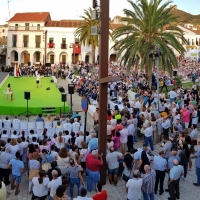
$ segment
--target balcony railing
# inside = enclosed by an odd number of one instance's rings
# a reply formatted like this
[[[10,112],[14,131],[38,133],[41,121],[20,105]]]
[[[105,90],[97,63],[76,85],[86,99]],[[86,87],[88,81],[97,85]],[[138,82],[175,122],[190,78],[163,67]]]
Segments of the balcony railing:
[[[61,49],[67,49],[67,44],[65,44],[61,43]]]
[[[15,42],[13,42],[12,47],[17,47],[17,43]]]
[[[36,48],[40,48],[40,43],[36,43]]]
[[[28,47],[28,43],[24,43],[24,47]]]
[[[37,31],[44,30],[44,27],[40,26],[9,26],[8,29],[10,31],[18,30],[19,31]]]
[[[48,48],[55,48],[55,43],[48,43]]]

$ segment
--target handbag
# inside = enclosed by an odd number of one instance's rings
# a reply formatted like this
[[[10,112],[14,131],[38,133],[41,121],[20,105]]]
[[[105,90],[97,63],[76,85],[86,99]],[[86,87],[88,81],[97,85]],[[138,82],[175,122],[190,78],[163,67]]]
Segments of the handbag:
[[[33,167],[30,171],[28,179],[31,180],[35,177],[37,177],[39,172],[39,170],[34,169],[34,167],[37,162],[38,161],[36,161]]]
[[[130,180],[131,171],[133,170],[130,170],[130,175],[128,176],[126,176],[123,172],[122,179],[123,180],[126,182],[128,182],[129,178]]]
[[[47,174],[47,172],[51,167],[51,165],[48,160],[46,156],[45,156],[47,160],[48,161],[43,164],[42,163],[42,168]]]

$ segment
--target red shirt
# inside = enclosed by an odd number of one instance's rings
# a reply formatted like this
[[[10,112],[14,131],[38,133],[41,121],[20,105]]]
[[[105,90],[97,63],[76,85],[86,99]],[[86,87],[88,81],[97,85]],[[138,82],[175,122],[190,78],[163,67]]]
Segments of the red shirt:
[[[88,154],[86,157],[86,167],[91,171],[95,171],[93,172],[98,171],[100,170],[100,166],[102,165],[101,161],[96,158],[91,155],[93,154]]]
[[[102,191],[99,195],[98,193],[96,194],[92,197],[93,199],[94,200],[106,200],[107,198],[107,194],[106,190],[102,190]]]
[[[107,120],[111,121],[109,120],[111,120],[111,115],[110,117],[107,113]]]

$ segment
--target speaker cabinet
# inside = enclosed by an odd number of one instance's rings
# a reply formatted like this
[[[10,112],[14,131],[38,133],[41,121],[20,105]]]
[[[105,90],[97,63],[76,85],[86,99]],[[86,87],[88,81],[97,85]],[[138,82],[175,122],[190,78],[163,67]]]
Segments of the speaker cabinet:
[[[60,87],[58,88],[61,93],[65,93],[65,89],[62,87]]]
[[[173,71],[173,76],[177,76],[177,71]]]
[[[74,84],[68,84],[68,94],[74,94],[74,86],[75,88]]]
[[[46,90],[50,90],[50,87],[47,87]]]
[[[28,66],[31,66],[31,62],[28,62]]]
[[[30,91],[25,91],[24,94],[24,99],[29,100],[30,100]]]
[[[67,94],[66,93],[62,93],[61,96],[61,98],[62,102],[66,102],[67,100]]]

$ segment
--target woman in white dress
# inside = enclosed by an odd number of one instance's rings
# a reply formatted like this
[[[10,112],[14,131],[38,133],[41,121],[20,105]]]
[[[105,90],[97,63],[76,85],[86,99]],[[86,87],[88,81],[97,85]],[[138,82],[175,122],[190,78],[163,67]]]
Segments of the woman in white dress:
[[[6,93],[9,93],[11,96],[11,101],[15,100],[14,99],[14,97],[13,90],[11,88],[10,82],[7,87]]]

